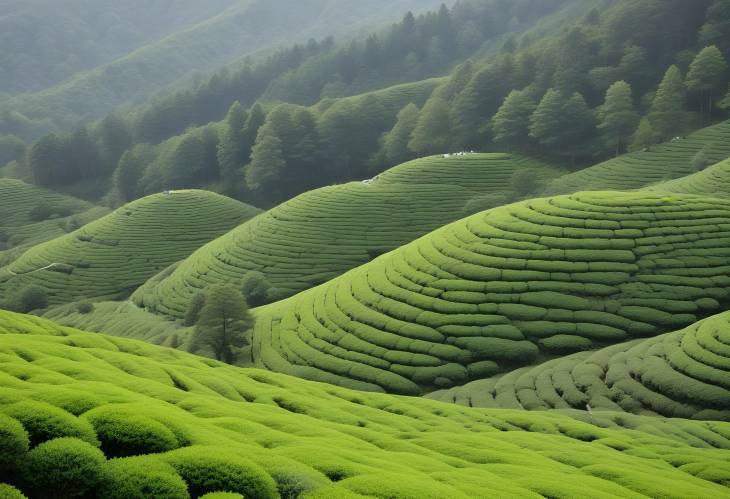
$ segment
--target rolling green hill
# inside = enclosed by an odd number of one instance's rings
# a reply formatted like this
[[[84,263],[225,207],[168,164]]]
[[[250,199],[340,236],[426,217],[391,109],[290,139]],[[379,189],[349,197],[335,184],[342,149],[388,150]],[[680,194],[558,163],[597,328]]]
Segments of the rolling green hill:
[[[14,179],[0,178],[0,212],[3,216],[0,220],[0,266],[6,265],[29,247],[63,235],[110,212],[107,208],[95,206],[85,201],[66,196]]]
[[[496,407],[541,410],[571,407],[585,409],[587,404],[595,410],[624,411],[647,415],[712,420],[730,420],[730,314],[725,313],[705,320],[680,331],[659,336],[655,338],[624,343],[593,352],[584,352],[556,359],[534,367],[517,370],[501,377],[476,381],[461,387],[429,394],[429,398],[476,407]]]
[[[8,300],[26,285],[39,285],[48,291],[50,304],[56,305],[86,298],[98,298],[131,291],[156,273],[188,255],[197,248],[257,214],[259,210],[234,200],[205,191],[176,191],[169,194],[153,195],[131,203],[100,219],[69,234],[33,247],[10,264],[0,269],[0,292]]]
[[[569,193],[586,190],[631,190],[693,174],[692,158],[700,151],[704,152],[710,165],[730,157],[730,120],[698,131],[684,138],[656,146],[646,151],[627,154],[554,180],[545,191],[549,195]]]
[[[606,412],[590,416],[578,411],[551,413],[472,409],[427,400],[356,392],[256,370],[243,370],[176,351],[131,341],[65,328],[38,318],[0,312],[0,442],[4,481],[37,497],[57,490],[79,495],[92,490],[108,498],[150,497],[187,498],[224,490],[252,498],[351,498],[396,497],[406,499],[488,497],[548,497],[643,498],[730,497],[730,424],[661,419]],[[8,497],[9,486],[0,489]]]
[[[701,171],[688,176],[661,183],[647,188],[647,190],[666,193],[676,193],[702,195],[717,197],[726,197],[730,196],[730,160],[725,160],[720,162]]]
[[[447,226],[307,292],[259,310],[253,348],[256,365],[280,372],[359,389],[418,394],[433,387],[445,388],[533,363],[542,357],[589,349],[675,330],[721,309],[728,301],[730,238],[730,201],[692,196],[665,197],[646,193],[595,192],[526,201],[486,211]]]
[[[511,198],[510,178],[515,171],[530,168],[543,181],[558,175],[561,171],[529,158],[503,154],[474,154],[448,158],[430,157],[400,165],[369,181],[327,187],[306,193],[271,210],[200,249],[167,276],[158,276],[138,291],[133,298],[138,305],[175,317],[183,316],[192,297],[205,286],[216,282],[239,283],[248,271],[260,271],[271,281],[274,298],[284,298],[324,282],[437,228],[483,208],[500,204]]]

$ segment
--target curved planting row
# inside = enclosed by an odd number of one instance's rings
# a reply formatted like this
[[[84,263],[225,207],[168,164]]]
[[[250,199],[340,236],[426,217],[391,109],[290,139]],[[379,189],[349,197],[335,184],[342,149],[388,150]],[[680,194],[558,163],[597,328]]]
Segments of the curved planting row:
[[[0,285],[0,294],[9,297],[30,285],[37,285],[47,290],[50,304],[66,303],[85,298],[109,296],[134,289],[154,274],[188,255],[197,248],[257,214],[257,209],[226,197],[203,191],[178,191],[173,193],[153,195],[131,203],[100,219],[69,234],[33,247],[0,271],[6,277]]]
[[[665,197],[643,193],[598,192],[531,200],[502,207],[456,222],[317,288],[260,310],[254,337],[254,353],[258,365],[277,371],[359,389],[415,394],[434,387],[447,387],[509,370],[534,362],[542,355],[579,351],[674,330],[719,310],[730,294],[730,201],[690,196]]]
[[[716,197],[726,197],[730,196],[730,160],[725,160],[710,167],[704,170],[685,177],[665,182],[647,189],[657,192],[668,193],[679,193],[711,196]]]
[[[44,189],[15,179],[5,178],[0,178],[0,212],[3,216],[0,220],[0,228],[13,227],[26,225],[46,219],[54,215],[60,215],[64,216],[89,210],[93,205],[85,201]]]
[[[477,407],[498,407],[537,410],[590,407],[594,410],[622,411],[679,418],[730,420],[730,314],[726,313],[705,320],[683,330],[646,340],[638,340],[613,346],[594,352],[583,352],[547,362],[536,367],[517,370],[502,377],[476,381],[461,387],[429,394],[428,398]]]
[[[730,425],[722,423],[651,419],[628,414],[606,413],[589,418],[585,413],[556,414],[468,409],[428,400],[350,391],[262,371],[239,369],[191,355],[142,343],[64,328],[40,319],[0,312],[0,496],[5,497],[76,497],[189,499],[221,491],[232,493],[221,497],[268,499],[301,497],[306,499],[379,497],[464,499],[475,497],[583,497],[588,490],[593,498],[699,497],[730,498]]]
[[[272,284],[272,301],[284,298],[327,281],[382,254],[392,250],[443,225],[485,208],[481,206],[468,212],[471,201],[493,203],[488,207],[505,203],[511,195],[510,178],[515,171],[529,168],[542,180],[556,176],[560,171],[534,160],[503,154],[471,154],[463,156],[425,158],[398,166],[370,181],[328,187],[309,192],[287,202],[252,220],[194,253],[168,276],[158,276],[134,294],[133,298],[137,304],[161,313],[179,317],[183,316],[193,296],[207,285],[221,282],[240,283],[247,272],[261,271]],[[480,195],[501,193],[498,200],[482,199]]]
[[[693,174],[697,171],[692,159],[702,151],[708,164],[713,164],[730,157],[730,121],[698,131],[687,137],[656,146],[646,151],[627,154],[605,162],[559,178],[553,181],[545,191],[549,194],[563,194],[586,190],[624,190],[637,189],[653,184]]]

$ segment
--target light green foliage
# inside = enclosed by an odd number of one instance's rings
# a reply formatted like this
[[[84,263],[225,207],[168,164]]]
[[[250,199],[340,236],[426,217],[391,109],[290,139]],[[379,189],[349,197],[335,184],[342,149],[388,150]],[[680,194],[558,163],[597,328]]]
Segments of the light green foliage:
[[[417,125],[419,113],[418,107],[414,104],[410,103],[401,110],[398,114],[396,123],[393,128],[384,138],[382,148],[384,156],[389,164],[398,164],[409,159],[413,154],[408,146],[409,141],[412,134]]]
[[[719,49],[715,46],[708,46],[698,53],[698,54],[692,62],[685,82],[688,89],[692,92],[700,92],[704,101],[700,112],[711,115],[714,103],[715,94],[720,90],[727,81],[728,77],[728,65]]]
[[[730,384],[728,380],[730,372],[730,314],[724,313],[700,322],[680,331],[659,336],[655,338],[624,343],[593,352],[586,352],[560,358],[499,378],[484,379],[456,388],[429,394],[428,398],[471,406],[523,408],[530,410],[559,409],[569,407],[583,409],[587,406],[600,411],[623,411],[667,417],[729,421],[730,417]]]
[[[27,499],[25,495],[24,495],[16,488],[9,485],[0,483],[0,498],[5,499]]]
[[[448,148],[451,131],[451,119],[448,104],[445,100],[438,96],[432,96],[426,103],[420,113],[417,124],[412,134],[411,139],[408,145],[409,149],[419,155],[424,155],[442,153],[448,152]]]
[[[186,481],[192,497],[210,492],[231,491],[249,497],[295,497],[304,491],[304,497],[334,498],[388,495],[392,497],[579,497],[589,490],[599,497],[669,496],[674,497],[727,497],[730,429],[726,423],[649,418],[624,413],[596,412],[592,419],[582,411],[527,413],[522,411],[469,409],[430,400],[357,392],[257,370],[244,370],[146,344],[73,330],[36,318],[0,312],[0,406],[29,399],[45,400],[62,408],[74,407],[82,419],[88,410],[151,417],[186,439],[185,447],[170,452],[104,461],[94,446],[63,438],[35,448],[32,471],[21,459],[24,473],[40,485],[58,479],[68,463],[82,464],[86,473],[62,489],[71,496],[95,482],[95,488],[104,498],[133,497],[187,498]],[[6,482],[30,494],[16,473]]]
[[[692,158],[700,151],[704,150],[711,165],[730,157],[730,122],[723,123],[703,129],[679,140],[675,140],[653,147],[649,151],[627,154],[574,173],[563,176],[551,182],[547,189],[549,194],[566,194],[583,190],[625,190],[636,189],[667,180],[681,177],[695,173],[692,167]]]
[[[659,141],[657,133],[653,127],[651,121],[647,118],[643,118],[640,122],[638,127],[633,137],[632,142],[629,146],[629,152],[635,152],[640,151],[644,152],[648,150]]]
[[[253,219],[194,253],[168,276],[157,276],[134,293],[133,300],[140,306],[178,318],[183,318],[193,297],[209,284],[226,283],[239,287],[245,275],[252,271],[262,272],[271,285],[269,300],[275,301],[315,286],[464,216],[465,207],[471,200],[487,194],[511,197],[510,178],[518,170],[530,171],[542,183],[559,175],[562,171],[540,161],[513,154],[469,154],[464,156],[422,158],[392,168],[368,183],[357,182],[315,190],[297,197]]]
[[[6,296],[15,296],[27,286],[38,286],[46,290],[49,304],[57,305],[83,299],[111,296],[129,292],[160,271],[189,254],[204,244],[257,214],[258,209],[213,193],[201,191],[177,191],[166,194],[157,194],[131,203],[102,218],[71,233],[32,248],[10,264],[0,270],[9,274],[9,278],[0,285],[0,293]]]
[[[100,450],[86,442],[72,438],[60,438],[43,443],[29,452],[27,462],[22,466],[23,481],[36,496],[43,497],[53,496],[66,498],[83,497],[95,490],[102,478],[102,470],[105,463],[105,456]]]
[[[251,191],[272,192],[279,181],[281,180],[282,172],[285,166],[282,149],[282,142],[271,127],[264,126],[259,131],[251,156],[251,161],[246,167],[245,172],[246,184]]]
[[[650,193],[594,192],[525,201],[490,210],[446,226],[319,287],[258,310],[253,352],[256,365],[280,372],[359,389],[415,394],[437,387],[458,385],[471,378],[470,364],[491,360],[504,372],[533,362],[541,350],[547,352],[583,350],[675,330],[717,310],[728,297],[730,242],[730,202],[721,199]]]

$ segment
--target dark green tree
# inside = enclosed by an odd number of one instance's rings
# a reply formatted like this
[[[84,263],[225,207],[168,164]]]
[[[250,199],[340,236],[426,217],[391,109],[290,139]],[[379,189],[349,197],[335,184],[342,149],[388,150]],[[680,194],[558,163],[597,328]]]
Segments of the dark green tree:
[[[263,273],[256,271],[250,271],[245,274],[242,280],[241,291],[249,306],[256,307],[269,303],[270,299],[270,294],[271,284]]]
[[[426,155],[447,152],[449,147],[452,130],[448,103],[443,99],[437,96],[432,96],[427,102],[421,112],[416,126],[413,132],[409,144],[409,148],[416,153],[420,155]]]
[[[245,128],[248,118],[248,114],[241,104],[237,100],[230,108],[226,117],[217,152],[217,159],[220,170],[220,176],[224,188],[229,195],[238,191],[243,181],[243,168],[249,159],[245,155]]]
[[[715,104],[714,99],[727,83],[727,79],[728,65],[719,49],[715,46],[709,46],[700,51],[692,62],[685,82],[689,91],[699,94],[700,102],[700,112],[703,118],[711,119],[713,109]]]
[[[200,316],[200,314],[205,305],[206,297],[205,292],[201,291],[194,295],[189,305],[184,318],[183,326],[190,327],[196,325]]]
[[[685,107],[685,98],[686,90],[683,75],[677,66],[672,65],[667,71],[655,95],[649,114],[649,118],[652,127],[661,142],[683,133],[688,125],[689,117]]]
[[[276,205],[281,199],[281,193],[278,185],[286,166],[282,146],[282,142],[277,136],[272,127],[267,124],[260,129],[251,156],[251,162],[245,167],[245,177],[248,188],[262,197],[270,205]]]
[[[382,147],[383,155],[388,165],[396,165],[406,161],[413,157],[413,152],[409,149],[408,145],[411,136],[417,125],[419,114],[419,109],[415,104],[411,103],[400,110],[398,114],[396,123],[390,132],[384,136]]]
[[[528,90],[517,91],[513,90],[505,99],[504,103],[499,109],[493,118],[492,123],[493,139],[495,143],[502,144],[512,147],[523,148],[529,144],[529,138],[530,118],[533,114],[537,106],[531,94]]]
[[[599,123],[598,127],[602,132],[603,137],[606,143],[615,147],[615,155],[619,155],[630,138],[636,130],[640,117],[634,105],[631,86],[622,80],[613,84],[607,91],[604,104],[599,111]]]
[[[550,147],[559,144],[560,138],[564,122],[562,113],[565,100],[560,91],[555,89],[551,89],[546,92],[530,119],[529,136],[536,140],[542,145]]]
[[[140,179],[143,177],[146,167],[154,161],[155,157],[155,152],[154,147],[147,144],[138,144],[130,150],[126,151],[119,160],[118,166],[114,174],[114,184],[123,201],[126,202],[134,200],[143,195],[144,191],[140,184]]]
[[[43,137],[30,148],[28,154],[28,163],[35,183],[42,186],[51,186],[59,182],[63,173],[63,166],[62,159],[64,146],[60,138],[55,134],[50,134]]]
[[[112,172],[117,166],[120,159],[124,152],[131,148],[133,142],[133,138],[131,130],[127,122],[122,118],[115,114],[108,114],[99,125],[97,131],[101,147],[101,152],[105,165],[105,172]]]
[[[190,350],[195,353],[205,347],[210,348],[217,360],[232,364],[236,357],[235,349],[243,347],[249,343],[250,331],[254,325],[254,321],[248,310],[248,306],[241,292],[229,285],[212,285],[206,291],[205,304],[200,313],[192,338]]]

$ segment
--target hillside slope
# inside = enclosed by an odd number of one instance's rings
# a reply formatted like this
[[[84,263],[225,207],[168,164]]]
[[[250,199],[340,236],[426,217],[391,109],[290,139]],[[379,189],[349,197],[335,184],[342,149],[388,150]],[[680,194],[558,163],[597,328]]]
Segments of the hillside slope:
[[[690,175],[696,172],[692,166],[692,159],[699,152],[704,152],[710,165],[722,161],[730,157],[730,120],[698,131],[686,137],[653,147],[646,151],[627,154],[562,177],[552,182],[545,191],[548,195],[563,194],[587,190],[626,190],[637,189],[657,183]]]
[[[638,340],[613,346],[596,352],[583,352],[512,372],[502,377],[476,381],[461,387],[429,394],[428,398],[476,407],[497,407],[539,410],[570,407],[583,409],[588,405],[595,410],[622,411],[657,416],[730,421],[730,314],[723,313],[676,332],[645,340]]]
[[[7,264],[29,247],[63,235],[108,213],[108,208],[95,206],[85,201],[56,193],[15,179],[0,178],[0,231],[0,267]]]
[[[420,10],[438,5],[437,0],[372,0],[366,4],[352,0],[311,0],[305,3],[288,1],[236,0],[227,8],[210,17],[139,48],[117,59],[76,75],[65,81],[37,92],[16,95],[2,103],[7,108],[33,120],[51,119],[53,129],[76,126],[77,121],[100,117],[121,104],[138,101],[187,76],[192,72],[205,72],[249,55],[265,53],[293,43],[304,43],[310,38],[323,38],[330,35],[351,35],[361,29],[398,19],[410,9]]]
[[[158,194],[133,202],[98,220],[71,233],[32,248],[10,264],[0,269],[0,296],[9,299],[23,287],[33,284],[45,288],[49,294],[49,302],[54,305],[82,299],[108,296],[133,290],[151,276],[186,256],[199,247],[259,213],[257,209],[226,197],[204,191],[176,191],[170,194]]]
[[[438,230],[319,287],[259,310],[254,339],[254,357],[257,365],[296,376],[362,389],[418,394],[433,387],[448,387],[534,363],[541,356],[583,350],[675,330],[719,310],[728,301],[730,280],[730,201],[692,196],[665,197],[643,193],[594,192],[525,201],[477,214]]]
[[[3,436],[3,466],[12,472],[3,478],[25,491],[41,496],[58,490],[78,494],[92,489],[107,497],[137,497],[154,495],[183,499],[223,490],[263,499],[283,497],[332,498],[398,497],[403,499],[489,497],[573,497],[577,496],[643,498],[730,497],[730,425],[719,423],[651,419],[613,412],[592,417],[577,411],[561,414],[469,409],[427,400],[359,393],[256,370],[242,370],[180,352],[126,340],[64,328],[43,320],[0,311],[0,430]],[[75,469],[61,473],[65,454],[86,467],[81,481]],[[29,473],[41,465],[43,473]]]
[[[180,318],[193,296],[207,285],[218,282],[239,283],[249,270],[260,271],[271,281],[273,298],[281,299],[322,283],[439,227],[480,209],[485,202],[493,206],[504,202],[512,196],[510,177],[516,170],[529,168],[544,181],[560,174],[560,170],[524,157],[501,154],[472,154],[464,156],[424,158],[395,167],[372,180],[328,187],[309,192],[282,204],[197,251],[168,276],[154,279],[134,295],[135,303]],[[469,211],[469,201],[486,194],[497,195],[497,199],[482,199],[478,209]]]
[[[730,160],[725,160],[720,162],[694,174],[684,177],[665,182],[646,188],[648,190],[663,193],[673,193],[703,195],[717,197],[726,197],[730,196]]]

